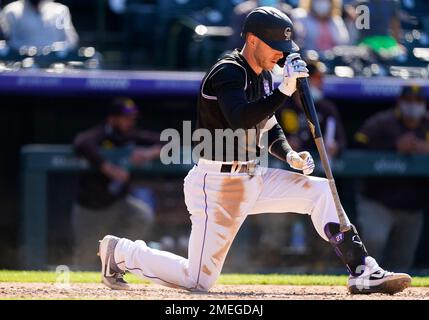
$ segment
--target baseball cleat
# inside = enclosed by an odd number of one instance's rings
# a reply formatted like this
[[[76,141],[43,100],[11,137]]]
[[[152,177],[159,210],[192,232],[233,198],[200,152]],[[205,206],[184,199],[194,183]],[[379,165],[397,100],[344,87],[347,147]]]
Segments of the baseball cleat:
[[[130,288],[127,282],[123,278],[125,272],[119,269],[119,268],[114,260],[114,250],[120,238],[108,235],[100,240],[98,256],[100,256],[101,264],[102,283],[108,287],[115,290],[129,290]]]
[[[411,277],[407,274],[390,272],[382,269],[377,263],[374,258],[368,256],[365,260],[365,271],[358,277],[350,276],[348,280],[348,289],[351,294],[368,294],[375,293],[394,294],[402,291],[411,285]]]

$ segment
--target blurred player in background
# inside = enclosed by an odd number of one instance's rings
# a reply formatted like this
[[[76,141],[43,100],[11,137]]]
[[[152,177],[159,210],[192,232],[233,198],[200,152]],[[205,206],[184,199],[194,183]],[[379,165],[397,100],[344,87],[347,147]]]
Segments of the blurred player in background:
[[[428,198],[429,182],[427,178],[411,177],[378,177],[364,179],[362,193],[357,202],[358,221],[362,231],[362,236],[368,248],[376,258],[384,262],[389,268],[407,270],[412,266],[419,241],[423,224],[423,210],[428,208]],[[429,154],[429,115],[426,109],[426,101],[422,87],[416,86],[405,86],[394,108],[380,112],[370,117],[356,133],[355,138],[360,147],[376,151],[396,151],[402,154]]]
[[[129,153],[129,160],[132,165],[139,165],[158,158],[160,153],[159,134],[148,131],[141,131],[136,128],[136,123],[139,112],[137,105],[130,98],[117,98],[109,109],[107,118],[104,123],[77,135],[73,145],[76,153],[89,161],[92,170],[81,174],[79,181],[77,197],[73,210],[73,222],[75,245],[75,266],[79,268],[95,268],[98,264],[98,259],[94,253],[94,247],[88,239],[96,241],[107,232],[117,231],[124,232],[132,238],[147,236],[154,218],[154,199],[150,190],[132,186],[132,178],[128,169],[105,158],[101,151],[121,149]]]

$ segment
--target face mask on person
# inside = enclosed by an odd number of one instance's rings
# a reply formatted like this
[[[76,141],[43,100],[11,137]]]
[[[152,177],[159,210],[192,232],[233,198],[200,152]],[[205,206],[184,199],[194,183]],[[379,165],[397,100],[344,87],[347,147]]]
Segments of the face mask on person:
[[[332,6],[331,7],[331,2],[328,0],[313,0],[312,7],[315,13],[319,16],[325,17],[330,15]]]
[[[399,107],[402,115],[411,119],[418,120],[420,120],[424,115],[426,111],[426,104],[423,102],[412,102],[402,101],[399,103]]]
[[[317,102],[323,99],[323,92],[318,88],[314,86],[310,85],[310,91],[313,98],[314,102]]]

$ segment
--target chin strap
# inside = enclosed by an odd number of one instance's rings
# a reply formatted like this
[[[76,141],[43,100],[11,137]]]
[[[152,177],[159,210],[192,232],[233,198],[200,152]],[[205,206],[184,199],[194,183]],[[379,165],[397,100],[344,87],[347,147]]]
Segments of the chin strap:
[[[358,276],[364,272],[365,259],[368,255],[367,251],[361,239],[360,238],[354,225],[351,225],[351,229],[345,232],[340,232],[340,225],[337,223],[329,223],[325,225],[324,231],[327,236],[337,255],[346,266],[350,274],[354,276]]]

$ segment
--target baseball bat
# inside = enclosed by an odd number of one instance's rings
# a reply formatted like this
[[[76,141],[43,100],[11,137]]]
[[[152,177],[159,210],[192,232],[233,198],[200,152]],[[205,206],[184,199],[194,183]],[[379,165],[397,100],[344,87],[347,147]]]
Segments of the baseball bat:
[[[309,87],[307,78],[297,78],[297,86],[301,102],[306,116],[307,122],[315,142],[319,154],[326,177],[328,180],[331,192],[335,205],[340,224],[340,231],[345,232],[351,229],[351,227],[347,222],[346,214],[341,204],[335,182],[330,165],[323,139],[317,114],[313,99]]]

